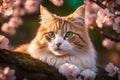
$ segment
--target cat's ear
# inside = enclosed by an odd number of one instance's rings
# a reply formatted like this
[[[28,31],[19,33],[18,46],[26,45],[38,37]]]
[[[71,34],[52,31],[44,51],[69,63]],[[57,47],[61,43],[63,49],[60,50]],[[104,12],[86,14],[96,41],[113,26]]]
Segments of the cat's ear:
[[[83,17],[84,19],[85,13],[85,6],[84,5],[79,7],[73,12],[72,17],[76,19],[76,18],[80,18]]]
[[[84,17],[85,19],[85,6],[84,5],[79,7],[72,13],[72,14],[68,16],[68,19],[72,21],[73,23],[84,26],[85,22]]]
[[[54,17],[52,13],[50,13],[50,11],[46,8],[44,6],[40,5],[40,14],[41,22],[48,22],[54,19]]]

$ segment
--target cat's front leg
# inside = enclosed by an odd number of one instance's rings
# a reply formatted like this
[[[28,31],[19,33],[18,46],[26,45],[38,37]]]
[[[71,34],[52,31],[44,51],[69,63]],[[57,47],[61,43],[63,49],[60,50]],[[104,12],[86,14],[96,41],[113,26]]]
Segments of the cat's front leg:
[[[74,65],[69,63],[66,63],[62,65],[59,67],[59,72],[61,73],[66,77],[67,77],[68,80],[81,80],[80,78],[78,79],[78,77],[80,73],[80,71],[78,67]]]
[[[80,74],[82,77],[83,75],[84,80],[94,80],[96,76],[96,73],[90,69],[87,69],[83,70]]]

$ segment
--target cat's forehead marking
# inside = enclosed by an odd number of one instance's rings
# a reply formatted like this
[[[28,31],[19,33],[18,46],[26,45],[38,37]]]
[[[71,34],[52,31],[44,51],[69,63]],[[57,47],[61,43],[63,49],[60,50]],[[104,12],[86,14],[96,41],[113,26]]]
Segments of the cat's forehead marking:
[[[59,31],[57,33],[59,37],[61,34],[61,30],[57,30]]]

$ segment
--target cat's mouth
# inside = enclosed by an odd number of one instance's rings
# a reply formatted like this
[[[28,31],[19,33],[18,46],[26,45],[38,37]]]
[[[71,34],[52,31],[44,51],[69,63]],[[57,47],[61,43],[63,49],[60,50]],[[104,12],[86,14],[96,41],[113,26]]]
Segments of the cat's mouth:
[[[62,49],[58,48],[56,49],[54,50],[56,51],[64,51]]]
[[[65,52],[67,52],[59,48],[58,48],[54,50],[52,50],[52,51],[54,55],[58,56],[62,56],[66,55]]]

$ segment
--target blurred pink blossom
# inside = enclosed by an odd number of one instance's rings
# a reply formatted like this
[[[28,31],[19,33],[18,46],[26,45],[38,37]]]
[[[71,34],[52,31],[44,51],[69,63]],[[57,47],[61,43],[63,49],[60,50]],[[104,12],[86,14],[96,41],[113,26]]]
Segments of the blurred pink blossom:
[[[118,51],[120,51],[120,42],[118,43],[116,43],[115,46]]]
[[[89,28],[90,26],[94,26],[95,24],[96,19],[97,17],[97,13],[100,8],[99,6],[94,3],[90,2],[89,2],[85,0],[84,2],[85,4],[85,19],[86,27]]]
[[[115,15],[110,12],[109,13],[109,9],[105,8],[107,9],[100,9],[97,14],[97,17],[96,22],[98,27],[102,28],[104,24],[105,25],[108,25],[109,26],[113,24],[113,22],[112,17]]]
[[[13,14],[11,15],[16,16],[21,16],[25,15],[25,9],[24,8],[20,8],[18,7],[13,10]]]
[[[117,4],[119,4],[120,6],[120,0],[115,0]]]
[[[120,24],[120,17],[117,17],[114,19],[115,23]]]
[[[0,66],[0,80],[15,80],[16,79],[15,74],[15,70],[13,69],[8,68],[10,67],[1,68]]]
[[[120,28],[119,24],[113,23],[113,29],[118,33],[120,33]]]
[[[96,14],[92,14],[87,16],[86,14],[85,19],[86,27],[92,26],[93,24],[94,23],[95,23],[96,18]]]
[[[16,32],[15,28],[10,26],[9,25],[8,23],[4,23],[2,26],[1,30],[6,33],[10,35],[14,35]]]
[[[116,15],[120,15],[120,11],[116,11],[115,13]]]
[[[64,2],[64,0],[48,0],[51,2],[56,6],[63,6]]]
[[[36,0],[26,0],[25,4],[23,5],[25,5],[25,9],[26,9],[28,13],[33,13],[37,11],[37,6],[38,8],[37,4],[38,4]]]
[[[115,67],[112,63],[109,63],[105,68],[105,69],[108,73],[108,75],[112,77],[118,73],[119,69],[116,65]]]
[[[117,17],[114,19],[113,28],[117,33],[120,33],[120,17]]]
[[[14,3],[15,6],[17,6],[21,4],[22,2],[22,0],[16,0]]]
[[[1,35],[0,36],[0,49],[3,49],[8,48],[9,41],[5,36]]]
[[[1,13],[5,16],[3,17],[9,16],[13,13],[12,4],[10,1],[4,0],[3,1],[3,2],[0,8],[1,8]]]
[[[14,28],[16,28],[21,25],[22,25],[23,22],[21,18],[19,17],[12,17],[8,23],[9,25],[10,26]]]
[[[2,6],[0,6],[0,14],[2,11]]]
[[[106,38],[106,39],[103,40],[102,45],[107,48],[110,49],[114,47],[115,43],[116,42],[111,41],[111,40]]]
[[[8,8],[6,11],[6,15],[8,16],[12,15],[13,11],[11,8]]]

